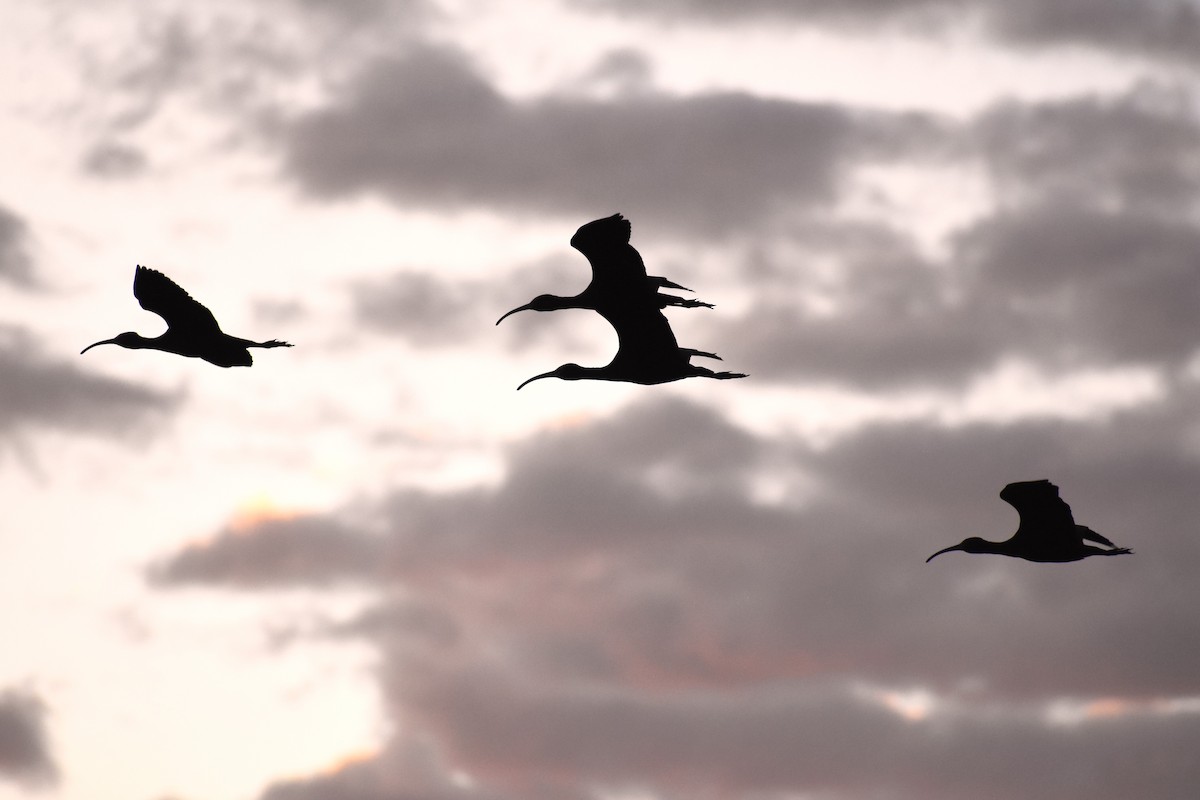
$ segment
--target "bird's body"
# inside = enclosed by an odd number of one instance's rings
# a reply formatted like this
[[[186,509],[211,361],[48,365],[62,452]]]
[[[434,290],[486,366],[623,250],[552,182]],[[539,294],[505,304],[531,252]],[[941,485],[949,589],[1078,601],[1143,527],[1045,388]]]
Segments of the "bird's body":
[[[939,551],[928,558],[927,562],[944,553],[957,550],[970,553],[990,553],[1010,556],[1036,562],[1058,563],[1076,561],[1090,556],[1131,554],[1132,550],[1117,547],[1108,539],[1085,526],[1076,524],[1068,504],[1060,498],[1058,486],[1045,479],[1010,483],[1000,493],[1000,497],[1018,510],[1020,522],[1017,532],[1007,541],[994,542],[971,536],[959,544]],[[1105,546],[1099,548],[1088,541]]]
[[[139,265],[136,269],[133,287],[134,294],[143,308],[161,316],[168,325],[168,330],[158,337],[148,338],[132,332],[122,333],[112,339],[100,341],[88,346],[81,353],[101,344],[113,344],[130,349],[153,349],[188,357],[200,358],[219,367],[252,366],[252,359],[248,348],[292,347],[289,343],[274,340],[255,342],[225,334],[210,311],[162,273]]]
[[[592,267],[593,279],[583,292],[571,298],[542,295],[502,316],[497,324],[511,314],[524,310],[546,311],[567,308],[593,309],[612,325],[618,336],[618,351],[610,363],[602,367],[584,367],[570,363],[524,381],[518,389],[539,378],[556,377],[565,380],[601,380],[651,384],[665,383],[690,377],[725,379],[747,377],[742,373],[718,372],[690,363],[692,356],[720,359],[714,354],[680,347],[662,310],[669,305],[691,307],[712,305],[660,293],[661,287],[685,288],[660,277],[648,276],[639,253],[629,244],[630,224],[620,214],[581,225],[570,243],[587,257]]]

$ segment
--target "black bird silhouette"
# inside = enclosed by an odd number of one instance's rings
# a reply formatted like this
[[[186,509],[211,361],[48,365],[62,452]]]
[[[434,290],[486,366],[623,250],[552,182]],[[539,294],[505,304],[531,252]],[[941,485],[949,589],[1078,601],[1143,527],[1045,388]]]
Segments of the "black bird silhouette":
[[[689,363],[693,355],[721,360],[716,354],[680,347],[661,309],[669,305],[691,307],[712,305],[660,293],[660,287],[686,288],[660,277],[647,276],[641,256],[629,243],[631,225],[619,213],[581,226],[570,242],[587,257],[593,268],[593,280],[578,296],[566,298],[547,294],[502,316],[497,324],[510,314],[529,309],[543,311],[571,308],[587,308],[597,312],[612,325],[618,336],[618,350],[611,362],[604,367],[585,367],[572,363],[564,364],[552,371],[536,375],[517,386],[518,390],[534,380],[551,377],[567,380],[587,379],[656,384],[692,377],[727,379],[747,377],[743,373],[718,372]]]
[[[603,315],[628,304],[631,297],[644,293],[660,309],[669,305],[690,308],[700,307],[713,308],[712,304],[662,293],[658,289],[668,288],[693,291],[660,276],[648,276],[640,253],[630,244],[631,224],[620,213],[593,221],[580,227],[570,241],[571,245],[585,255],[592,268],[592,280],[582,292],[572,297],[545,294],[535,297],[531,302],[513,309],[497,320],[497,325],[508,316],[523,310],[547,311],[575,308],[595,310]]]
[[[222,332],[212,313],[161,272],[138,265],[135,271],[133,293],[143,308],[161,316],[168,325],[168,330],[158,337],[147,338],[133,332],[122,333],[113,338],[94,343],[83,350],[81,354],[98,345],[113,344],[130,349],[154,349],[189,357],[197,357],[221,367],[250,366],[253,360],[247,348],[292,347],[289,343],[276,340],[256,342],[231,336]]]
[[[1088,556],[1132,554],[1128,548],[1118,548],[1108,539],[1085,526],[1076,524],[1069,506],[1059,495],[1059,487],[1044,479],[1040,480],[1009,483],[1000,493],[1001,498],[1016,508],[1020,516],[1018,531],[1010,539],[1000,542],[987,541],[977,537],[969,537],[959,544],[939,551],[928,558],[927,563],[937,556],[947,552],[959,550],[969,553],[993,553],[1011,556],[1037,562],[1067,562],[1080,560]],[[1083,543],[1085,539],[1106,546],[1109,550]]]

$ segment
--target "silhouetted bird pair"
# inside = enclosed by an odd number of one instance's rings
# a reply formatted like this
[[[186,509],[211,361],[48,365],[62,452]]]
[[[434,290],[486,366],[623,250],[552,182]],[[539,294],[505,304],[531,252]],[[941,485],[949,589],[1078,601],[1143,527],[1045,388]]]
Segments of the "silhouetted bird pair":
[[[579,228],[569,243],[588,259],[592,269],[592,280],[582,292],[572,297],[543,294],[503,315],[496,325],[510,315],[524,310],[549,311],[573,308],[595,310],[613,327],[618,336],[618,350],[610,363],[602,367],[584,367],[574,363],[563,364],[554,370],[534,376],[518,386],[518,390],[534,380],[552,377],[568,380],[590,379],[648,384],[659,384],[691,377],[705,377],[723,380],[746,377],[743,373],[718,372],[690,363],[692,356],[721,360],[716,354],[679,346],[662,310],[668,306],[712,308],[711,304],[659,292],[663,288],[690,290],[663,277],[648,276],[641,255],[630,244],[631,224],[619,214],[587,223]]]

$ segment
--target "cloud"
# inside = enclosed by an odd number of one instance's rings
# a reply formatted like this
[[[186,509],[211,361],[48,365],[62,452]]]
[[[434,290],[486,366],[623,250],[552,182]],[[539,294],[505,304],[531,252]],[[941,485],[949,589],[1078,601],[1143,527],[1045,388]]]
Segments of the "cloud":
[[[501,484],[439,493],[400,488],[369,506],[247,527],[235,561],[229,535],[185,551],[190,559],[208,549],[212,566],[197,578],[215,587],[324,586],[332,562],[341,575],[377,587],[379,606],[325,628],[326,635],[364,637],[384,655],[380,678],[396,733],[381,755],[320,776],[278,783],[263,795],[271,800],[317,797],[589,798],[630,786],[663,798],[809,792],[852,796],[883,791],[900,798],[1054,797],[1081,779],[1096,798],[1126,798],[1139,785],[1159,797],[1186,797],[1197,777],[1191,751],[1200,716],[1170,703],[1200,694],[1193,649],[1200,592],[1190,577],[1200,559],[1190,521],[1197,517],[1194,387],[1099,422],[1029,421],[1008,425],[877,424],[818,450],[798,441],[754,435],[707,408],[668,398],[632,406],[617,415],[535,435],[510,447]],[[1017,515],[996,496],[1008,481],[1043,477],[1059,482],[1077,520],[1138,551],[1131,557],[1046,566],[997,556],[950,556],[925,565],[927,555],[974,533],[999,541],[1015,529]],[[782,503],[756,500],[759,481],[789,477]],[[1070,725],[1053,716],[1063,702],[1084,709]],[[923,692],[929,700],[906,706],[909,691]],[[369,558],[360,554],[367,539],[381,548]]]
[[[741,268],[761,289],[741,319],[717,318],[723,353],[762,381],[831,381],[868,389],[932,386],[962,386],[1007,359],[1021,359],[1049,370],[1145,365],[1179,369],[1200,346],[1199,291],[1193,277],[1200,255],[1200,230],[1194,214],[1200,185],[1200,121],[1171,88],[1146,84],[1116,96],[1071,98],[1037,103],[1003,102],[966,122],[955,137],[964,158],[979,157],[996,194],[991,208],[947,235],[941,256],[928,255],[912,236],[891,224],[846,218],[811,222],[761,246],[766,261]],[[820,269],[796,268],[798,258],[832,266]]]
[[[481,327],[476,287],[467,282],[455,282],[442,279],[433,274],[413,271],[395,273],[385,281],[359,284],[354,291],[355,314],[358,319],[372,327],[399,335],[417,345],[446,345],[458,342],[470,331]]]
[[[1200,10],[1190,0],[1162,0],[1154,3],[1135,0],[1068,0],[1059,3],[1042,0],[1018,0],[1014,3],[991,0],[853,0],[844,3],[837,0],[751,0],[734,4],[711,0],[573,0],[577,8],[646,15],[674,22],[691,21],[716,24],[734,21],[790,21],[813,25],[830,25],[852,29],[876,29],[889,25],[906,24],[909,30],[943,30],[953,24],[982,19],[986,32],[1006,44],[1034,47],[1082,45],[1118,54],[1193,62],[1200,60]]]
[[[1195,208],[1200,182],[1200,122],[1187,89],[1171,84],[1143,83],[1116,95],[1090,95],[1038,103],[1002,102],[984,112],[964,130],[964,139],[983,156],[1004,203],[1029,203],[1040,201],[1120,210],[1134,208],[1163,215],[1184,216]]]
[[[710,93],[684,97],[644,92],[604,101],[563,94],[516,101],[501,94],[456,51],[416,46],[400,56],[369,63],[328,106],[296,116],[284,130],[285,171],[305,192],[330,198],[376,191],[403,205],[442,208],[481,207],[516,212],[571,213],[590,219],[617,209],[634,217],[676,226],[727,229],[769,214],[782,206],[822,204],[837,196],[849,159],[886,158],[936,136],[937,123],[930,117],[852,111],[835,105],[772,100],[738,92]]]
[[[30,429],[43,428],[121,436],[147,431],[147,427],[174,409],[181,398],[119,380],[98,376],[42,354],[28,333],[18,328],[0,329],[0,372],[5,378],[0,384],[0,438],[9,438]]]
[[[103,178],[126,178],[135,177],[143,173],[147,167],[147,159],[143,151],[130,145],[112,141],[97,142],[86,152],[82,161],[83,170],[92,175]]]
[[[217,581],[248,588],[301,583],[321,586],[340,580],[360,580],[380,569],[381,544],[370,537],[351,531],[336,521],[318,517],[267,519],[257,524],[252,535],[248,535],[238,527],[227,528],[209,540],[189,545],[168,559],[153,565],[150,578],[159,586],[184,585]]]
[[[504,313],[544,293],[576,294],[584,289],[591,278],[591,270],[585,259],[567,245],[573,229],[567,226],[558,244],[561,251],[537,260],[517,265],[496,278],[480,279],[452,279],[434,272],[412,269],[399,270],[388,277],[358,281],[351,286],[354,318],[358,325],[403,339],[417,347],[448,347],[465,345],[477,339],[501,337],[513,346],[525,346],[534,341],[552,342],[567,348],[585,346],[563,322],[561,315],[549,320],[534,313],[515,315],[497,329],[495,323]]]
[[[29,288],[33,285],[32,263],[28,254],[29,236],[29,229],[24,220],[8,209],[0,205],[0,279],[22,288]]]
[[[24,690],[8,689],[0,692],[0,776],[16,781],[30,788],[42,788],[58,783],[58,769],[50,752],[44,722],[46,710],[44,703],[34,694]]]

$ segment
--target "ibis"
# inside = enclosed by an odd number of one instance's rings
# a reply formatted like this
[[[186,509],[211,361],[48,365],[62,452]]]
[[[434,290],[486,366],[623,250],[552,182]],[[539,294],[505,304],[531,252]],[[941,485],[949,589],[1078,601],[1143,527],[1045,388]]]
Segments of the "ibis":
[[[1000,497],[1016,509],[1020,517],[1018,530],[1010,539],[1001,542],[988,541],[978,537],[969,537],[959,544],[936,552],[927,559],[926,564],[939,555],[953,551],[1000,554],[1038,562],[1066,562],[1077,561],[1090,556],[1113,556],[1133,553],[1130,549],[1115,546],[1109,539],[1085,526],[1076,524],[1069,505],[1059,496],[1059,487],[1046,479],[1009,483],[1000,493]]]
[[[210,310],[190,296],[186,291],[160,272],[138,265],[135,271],[133,293],[143,308],[161,316],[168,326],[168,330],[158,337],[148,338],[133,332],[122,333],[113,338],[100,341],[88,346],[80,354],[102,344],[113,344],[130,349],[153,349],[188,357],[200,358],[219,367],[250,366],[253,361],[248,348],[292,347],[290,343],[277,340],[256,342],[228,335],[222,331]]]

